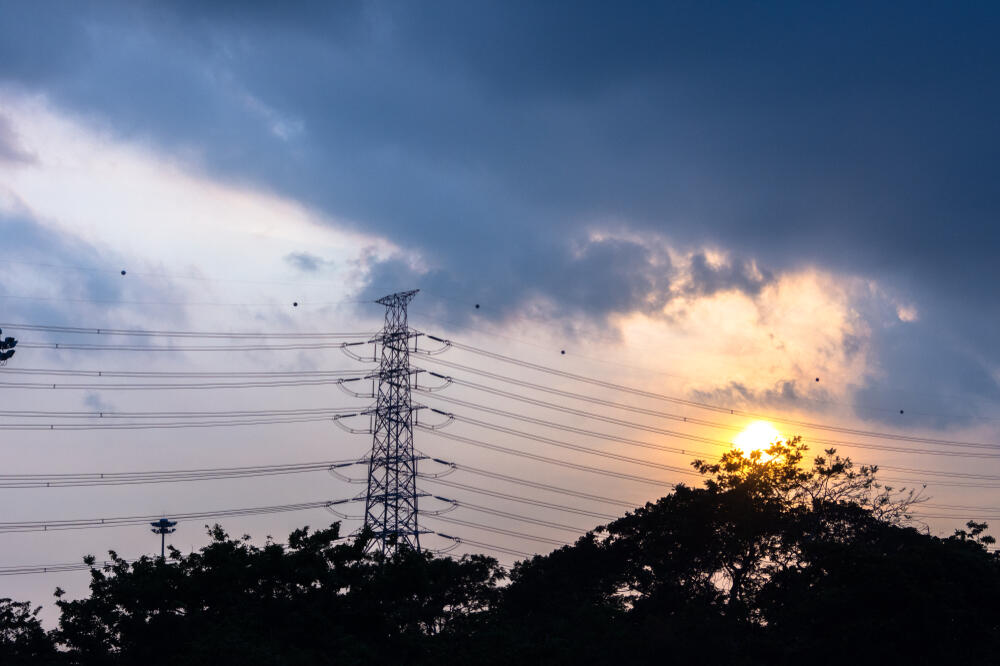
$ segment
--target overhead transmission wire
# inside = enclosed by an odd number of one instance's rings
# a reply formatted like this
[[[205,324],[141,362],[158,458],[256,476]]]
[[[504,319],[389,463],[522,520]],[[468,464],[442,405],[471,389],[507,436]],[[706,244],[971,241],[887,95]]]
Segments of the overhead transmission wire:
[[[673,488],[674,484],[670,481],[620,472],[603,468],[574,463],[561,459],[553,458],[506,447],[447,432],[432,429],[422,425],[415,425],[415,427],[438,437],[501,453],[576,470],[624,480],[634,481],[656,486]]]
[[[257,477],[317,472],[355,464],[354,460],[310,462],[252,466],[162,470],[111,472],[30,473],[0,474],[0,489],[107,486],[112,485],[138,485]]]
[[[158,423],[100,423],[96,422],[86,423],[22,423],[0,424],[0,430],[17,431],[76,431],[99,430],[143,430],[235,427],[265,425],[309,423],[327,422],[331,420],[332,416],[305,416],[301,417],[237,419],[168,422]]]
[[[424,481],[477,494],[529,505],[541,508],[546,508],[589,517],[613,520],[619,516],[597,512],[570,506],[552,503],[537,499],[513,495],[492,490],[460,483],[441,478],[427,477]]]
[[[485,357],[573,380],[649,398],[720,413],[774,421],[791,425],[861,436],[908,442],[976,448],[1000,448],[1000,445],[922,437],[911,435],[866,430],[848,427],[790,419],[740,409],[721,406],[650,391],[602,380],[501,354],[462,343],[427,334],[428,339]]]
[[[721,444],[728,446],[732,444],[717,439],[651,426],[605,416],[505,391],[452,377],[446,377],[452,382],[499,396],[570,414],[676,438],[716,445]],[[843,441],[811,437],[810,441],[823,445],[853,447],[876,450],[931,455],[987,459],[1000,458],[1000,453],[988,453],[907,447],[852,441]],[[697,418],[666,414],[656,414],[652,409],[647,412],[677,421],[735,431],[741,430],[730,425]],[[459,399],[443,396],[433,391],[418,387],[415,390],[439,399],[476,408],[482,407]],[[975,447],[981,449],[1000,449],[1000,445],[976,444]],[[954,442],[946,445],[958,447],[968,447],[973,445]],[[676,449],[674,452],[686,453],[689,451]],[[528,420],[520,416],[513,416],[524,420]],[[591,396],[582,396],[585,400]],[[644,413],[648,411],[637,408]]]
[[[271,388],[330,385],[367,378],[366,373],[356,370],[256,371],[243,372],[221,371],[215,372],[88,370],[6,367],[0,371],[0,375],[26,375],[30,377],[83,377],[95,379],[169,379],[175,381],[147,382],[130,381],[126,382],[106,382],[102,381],[86,383],[77,382],[23,381],[0,381],[0,388],[88,390],[173,390]],[[195,379],[203,381],[177,381]]]
[[[23,423],[0,423],[0,430],[34,431],[79,430],[127,430],[224,427],[273,424],[319,422],[331,420],[338,415],[350,412],[352,408],[314,408],[308,409],[228,411],[210,412],[186,411],[172,412],[51,412],[20,410],[0,411],[0,416],[11,416],[30,419],[50,419],[48,423],[29,422]],[[86,419],[90,421],[66,423],[60,419]],[[137,418],[140,422],[120,421]]]
[[[568,356],[579,358],[584,360],[623,368],[639,370],[648,373],[688,380],[692,379],[692,375],[684,375],[638,365],[562,350]],[[549,352],[553,351],[553,347],[506,335],[497,332],[469,326],[466,322],[458,322],[454,320],[442,319],[443,322],[457,325],[464,330],[470,330],[494,337],[511,341],[523,345],[531,346]],[[856,410],[879,413],[896,413],[898,408],[881,407],[826,399],[811,398],[800,395],[795,399],[818,404],[846,406]],[[930,396],[937,396],[933,393],[889,388],[890,392]],[[907,413],[928,416],[956,416],[949,413],[918,411],[910,411]],[[995,422],[1000,420],[996,417],[974,415],[968,417],[978,420]],[[750,370],[750,365],[737,366]],[[516,318],[526,318],[522,315]],[[657,348],[657,352],[663,351]]]
[[[130,563],[134,562],[140,558],[122,558],[118,560],[95,560],[91,565],[83,562],[40,564],[29,564],[0,566],[0,576],[55,573],[79,571],[88,571],[94,569],[107,569],[119,562]],[[516,556],[525,557],[531,557],[533,553],[509,548],[475,540],[434,532],[438,536],[453,541],[457,544],[468,544],[476,547]]]
[[[691,375],[682,375],[635,364],[562,350],[566,355],[592,362],[624,368],[639,370],[648,373],[684,379],[692,379]],[[446,323],[456,325],[465,330],[472,330],[493,337],[544,350],[550,353],[554,350],[552,346],[538,343],[533,341],[502,334],[498,332],[469,326],[468,322],[460,322],[453,319],[441,319]],[[880,407],[833,400],[827,400],[798,396],[798,399],[819,404],[830,404],[844,406],[857,410],[882,413],[889,412],[896,413],[898,408]],[[938,397],[936,393],[889,387],[889,392],[923,396]],[[469,301],[452,298],[427,292],[429,297],[471,305]],[[908,411],[908,413],[929,416],[957,416],[954,414],[938,412]],[[996,417],[974,415],[969,417],[978,420],[995,422],[1000,420]],[[530,320],[531,318],[521,314],[514,317],[518,319]],[[751,365],[742,365],[743,369],[751,369]],[[655,348],[656,353],[662,353],[663,349]],[[644,350],[652,352],[654,348],[647,348]],[[678,352],[671,355],[684,356]],[[480,304],[476,304],[477,310]]]
[[[431,393],[430,395],[438,399],[509,418],[591,437],[614,443],[622,443],[649,449],[678,453],[686,453],[713,456],[713,453],[665,446],[548,421],[487,406]],[[627,457],[604,452],[596,452],[592,449],[495,424],[452,413],[448,413],[455,421],[466,422],[485,428],[564,448],[582,451],[604,457],[620,459]],[[669,469],[686,475],[697,475],[697,473],[685,468],[672,467],[644,459],[632,459],[627,462]],[[946,486],[993,488],[998,486],[992,484],[969,484],[950,481],[935,481],[935,485]],[[920,470],[912,468],[886,466],[886,469],[911,473],[938,474],[933,470]],[[906,483],[927,483],[928,479],[919,479],[892,477],[886,477],[882,480]],[[941,472],[949,478],[964,478],[961,472]],[[703,442],[728,445],[726,442],[704,438],[700,438]],[[1000,457],[992,454],[977,454],[972,457]],[[497,446],[477,441],[476,446],[488,447]],[[978,479],[985,475],[970,474],[967,478]],[[644,429],[643,425],[634,425],[635,428]],[[445,435],[435,430],[429,430],[438,434]]]
[[[178,378],[187,379],[200,378],[215,379],[238,378],[278,378],[354,376],[359,374],[359,370],[308,370],[286,371],[153,371],[149,370],[139,371],[117,370],[68,369],[58,368],[25,368],[14,366],[7,366],[0,370],[0,374],[16,374],[54,376],[129,378]]]
[[[145,523],[161,518],[164,514],[150,515],[39,521],[16,521],[0,522],[0,533],[34,532],[102,528]],[[186,513],[173,513],[169,514],[173,520],[182,521],[209,518],[251,516],[301,511],[318,508],[325,508],[335,504],[345,503],[352,500],[319,501],[290,504],[217,510]]]
[[[355,459],[331,461],[311,462],[253,466],[114,472],[28,473],[0,474],[0,489],[106,486],[111,485],[140,485],[192,481],[199,481],[295,474],[329,470],[363,463]],[[486,496],[592,517],[611,519],[616,516],[536,499],[504,493],[431,476],[421,476],[425,481]]]
[[[376,333],[367,331],[357,332],[285,332],[273,333],[210,331],[162,330],[105,328],[97,327],[77,327],[35,324],[0,323],[0,328],[21,331],[46,332],[68,334],[123,336],[134,337],[165,337],[215,339],[336,339],[345,338],[350,339],[369,338]]]
[[[440,537],[453,541],[457,544],[468,544],[477,547],[510,555],[528,558],[535,554],[529,552],[496,545],[462,537],[454,536],[444,533],[435,531],[434,534]]]
[[[432,497],[451,504],[459,508],[463,508],[478,512],[536,525],[569,532],[576,534],[586,533],[587,529],[523,515],[492,508],[470,502],[457,500],[436,495]],[[440,517],[439,513],[434,516]]]
[[[470,527],[498,534],[537,542],[559,547],[566,545],[565,542],[554,539],[528,534],[513,530],[484,525],[480,523],[455,518],[449,515],[437,515],[432,517],[432,521],[440,521],[462,526]]]
[[[155,346],[116,344],[68,343],[50,342],[18,342],[18,348],[56,350],[87,351],[165,352],[229,352],[252,351],[275,351],[341,349],[349,347],[370,344],[368,340],[352,342],[309,342],[282,344],[212,345],[187,345]]]
[[[453,414],[454,420],[478,426],[483,428],[566,449],[646,467],[688,475],[699,476],[698,473],[687,468],[664,464],[649,460],[596,449],[559,440],[472,418]],[[607,439],[614,439],[610,435]],[[500,413],[504,410],[496,410]]]
[[[43,418],[61,418],[118,419],[125,418],[148,419],[206,419],[248,417],[274,417],[316,415],[332,415],[355,411],[357,408],[320,407],[322,408],[308,408],[261,410],[186,411],[159,411],[153,412],[107,411],[53,411],[31,410],[0,410],[0,417]]]
[[[484,477],[503,481],[522,486],[606,504],[627,508],[634,508],[634,502],[585,492],[575,489],[566,488],[547,483],[534,481],[460,463],[451,463],[435,458],[431,459],[437,462],[454,467],[457,470]]]
[[[0,576],[67,572],[106,568],[112,566],[112,561],[105,560],[100,562],[96,561],[92,564],[81,562],[71,563],[39,564],[0,566]],[[135,560],[123,559],[127,563]]]
[[[615,442],[672,453],[714,456],[714,452],[683,449],[600,433],[534,418],[440,395],[435,392],[417,388],[416,390],[437,398],[506,417]],[[851,446],[876,450],[901,451],[953,457],[990,458],[1000,458],[1000,454],[964,453],[949,450],[913,449],[903,447],[883,446],[861,442],[836,442],[818,438],[817,443],[836,446]],[[608,421],[606,417],[498,390],[451,377],[446,377],[451,383],[467,386],[527,403],[568,413],[586,418]],[[615,420],[609,421],[616,424],[666,435],[714,445],[731,446],[731,442],[663,429],[656,429],[629,421]],[[983,475],[971,474],[879,464],[878,468],[906,473],[957,478],[982,479]],[[1000,480],[1000,477],[985,477],[990,480]],[[939,485],[950,485],[954,484],[935,481]],[[698,423],[697,419],[691,419],[687,422]],[[913,479],[897,479],[908,482]],[[710,422],[700,421],[700,425]],[[579,396],[586,399],[590,396]]]
[[[49,390],[75,390],[134,391],[205,390],[213,390],[269,388],[284,388],[318,386],[329,386],[343,383],[343,380],[332,377],[307,380],[293,380],[226,382],[151,383],[122,382],[116,383],[86,383],[8,382],[0,381],[0,389]]]

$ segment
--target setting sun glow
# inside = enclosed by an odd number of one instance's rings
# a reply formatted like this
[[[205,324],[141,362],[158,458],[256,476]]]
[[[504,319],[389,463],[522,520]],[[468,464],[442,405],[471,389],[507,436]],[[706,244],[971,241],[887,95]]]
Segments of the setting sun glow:
[[[733,448],[741,451],[746,456],[757,450],[766,450],[773,444],[784,439],[780,432],[770,423],[766,421],[754,421],[746,426],[733,440]]]

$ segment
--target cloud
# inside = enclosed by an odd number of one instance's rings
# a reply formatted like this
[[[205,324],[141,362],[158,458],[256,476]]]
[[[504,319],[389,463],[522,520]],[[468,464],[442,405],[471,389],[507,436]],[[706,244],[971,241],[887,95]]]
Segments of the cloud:
[[[297,269],[304,272],[318,272],[323,268],[333,263],[326,260],[316,255],[306,252],[293,252],[285,255],[285,261]]]
[[[798,385],[798,380],[780,380],[769,387],[761,389],[753,389],[740,382],[730,382],[724,386],[709,390],[694,390],[691,394],[695,399],[715,405],[738,406],[755,408],[764,407],[786,410],[817,409],[822,410],[823,404],[831,399],[826,391],[810,391],[810,397],[805,397]]]
[[[724,260],[710,262],[705,252],[697,252],[690,258],[690,281],[687,288],[689,292],[701,295],[711,295],[720,291],[738,290],[750,294],[757,293],[774,278],[772,271],[761,271],[752,261]]]
[[[35,162],[37,158],[22,147],[21,147],[19,138],[15,132],[8,118],[4,115],[0,113],[0,161],[4,161],[16,163],[31,164]]]
[[[571,314],[597,323],[629,311],[650,312],[678,299],[678,290],[706,298],[731,290],[757,295],[782,276],[810,268],[886,285],[923,320],[950,321],[955,326],[945,341],[990,375],[1000,358],[988,332],[1000,325],[994,286],[999,278],[993,250],[1000,242],[990,156],[1000,150],[1000,93],[989,77],[1000,59],[995,7],[965,7],[949,12],[865,6],[864,12],[789,4],[721,11],[710,3],[681,9],[652,6],[619,11],[600,3],[578,3],[571,14],[545,5],[525,7],[455,3],[424,10],[390,1],[311,6],[303,12],[244,11],[191,4],[163,6],[80,5],[54,12],[18,6],[0,28],[0,78],[7,86],[42,93],[61,109],[101,122],[108,133],[140,141],[223,180],[278,194],[358,233],[383,239],[406,256],[370,263],[365,293],[423,284],[454,304],[446,315],[464,319],[472,303],[482,303],[478,316],[502,321],[520,311],[556,318]],[[935,339],[926,328],[912,327],[913,362],[929,377]],[[615,220],[616,241],[589,238],[595,220]],[[970,374],[951,378],[959,394],[978,389],[977,372]],[[691,261],[689,269],[655,244],[658,237]],[[905,383],[910,371],[887,362],[882,371]],[[725,264],[712,263],[705,247],[729,257]]]

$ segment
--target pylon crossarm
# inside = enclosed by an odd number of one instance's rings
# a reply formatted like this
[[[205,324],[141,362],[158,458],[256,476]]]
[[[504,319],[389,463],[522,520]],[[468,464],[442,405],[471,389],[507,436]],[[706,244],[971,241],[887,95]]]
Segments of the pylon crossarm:
[[[455,414],[447,412],[434,408],[426,407],[432,412],[446,417],[446,420],[437,424],[430,424],[420,423],[419,427],[429,430],[440,430],[446,427],[455,421]]]
[[[444,555],[450,553],[456,549],[457,549],[460,544],[456,541],[453,541],[453,543],[447,547],[443,548],[434,549],[433,552],[438,555]]]
[[[414,351],[418,354],[428,356],[434,356],[448,351],[452,346],[452,342],[449,340],[441,338],[428,334],[425,336],[430,340],[441,343],[441,348],[430,350],[423,349],[425,350]]]
[[[362,515],[352,515],[344,513],[338,510],[331,506],[324,507],[330,513],[344,520],[361,520],[365,517]]]
[[[453,379],[449,376],[444,375],[431,371],[425,371],[431,376],[444,380],[443,384],[436,386],[423,386],[419,387],[420,391],[431,393],[443,390],[447,388],[453,384]]]
[[[395,342],[401,340],[406,340],[407,342],[411,339],[417,339],[426,335],[426,334],[411,329],[406,331],[398,330],[390,332],[384,332],[375,336],[370,341],[385,344],[390,341]]]
[[[378,361],[375,355],[375,350],[373,349],[371,358],[361,356],[353,352],[347,345],[341,347],[341,351],[348,357],[360,362],[369,363],[373,363]],[[356,344],[373,344],[370,342],[366,342],[364,343],[353,343]]]
[[[457,466],[453,463],[441,459],[424,456],[420,459],[427,459],[446,467],[443,471],[431,473],[425,472],[418,472],[418,478],[433,479],[437,479],[442,478],[451,474],[457,470]]]
[[[332,476],[338,479],[347,483],[354,484],[363,484],[368,481],[365,479],[357,479],[343,474],[336,470],[336,469],[332,467],[328,469],[328,473]]]
[[[449,500],[435,496],[434,498],[444,501],[449,505],[443,509],[433,510],[422,510],[422,514],[433,516],[440,516],[451,512],[458,508],[458,503],[453,500]]]
[[[347,388],[346,383],[349,382],[359,381],[366,378],[359,377],[355,378],[340,379],[335,383],[343,392],[354,397],[360,398],[373,399],[375,396],[373,392],[364,393],[360,393]]]
[[[361,411],[360,413],[347,414],[343,415],[336,415],[332,417],[332,421],[340,428],[346,432],[353,434],[372,434],[372,428],[352,428],[342,423],[343,419],[357,416],[368,415]]]

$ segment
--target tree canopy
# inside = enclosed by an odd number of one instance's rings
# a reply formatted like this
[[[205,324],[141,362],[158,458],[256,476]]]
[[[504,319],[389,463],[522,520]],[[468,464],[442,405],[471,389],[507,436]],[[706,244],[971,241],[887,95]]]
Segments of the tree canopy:
[[[404,549],[390,559],[365,554],[366,534],[343,540],[338,524],[316,531],[298,529],[282,544],[269,540],[261,546],[210,527],[210,543],[198,552],[127,562],[111,552],[111,565],[92,569],[89,597],[58,600],[60,626],[46,634],[29,604],[0,600],[0,655],[5,663],[134,664],[204,664],[427,663],[660,663],[671,658],[705,664],[771,664],[900,661],[935,663],[963,660],[996,661],[994,650],[1000,643],[1000,563],[984,524],[971,522],[948,538],[938,538],[910,524],[910,508],[923,499],[919,492],[882,486],[875,467],[857,467],[831,449],[806,462],[807,448],[797,439],[750,455],[728,451],[718,462],[693,462],[706,479],[702,487],[677,486],[672,492],[580,537],[575,543],[518,563],[508,572],[489,556],[439,557]]]

